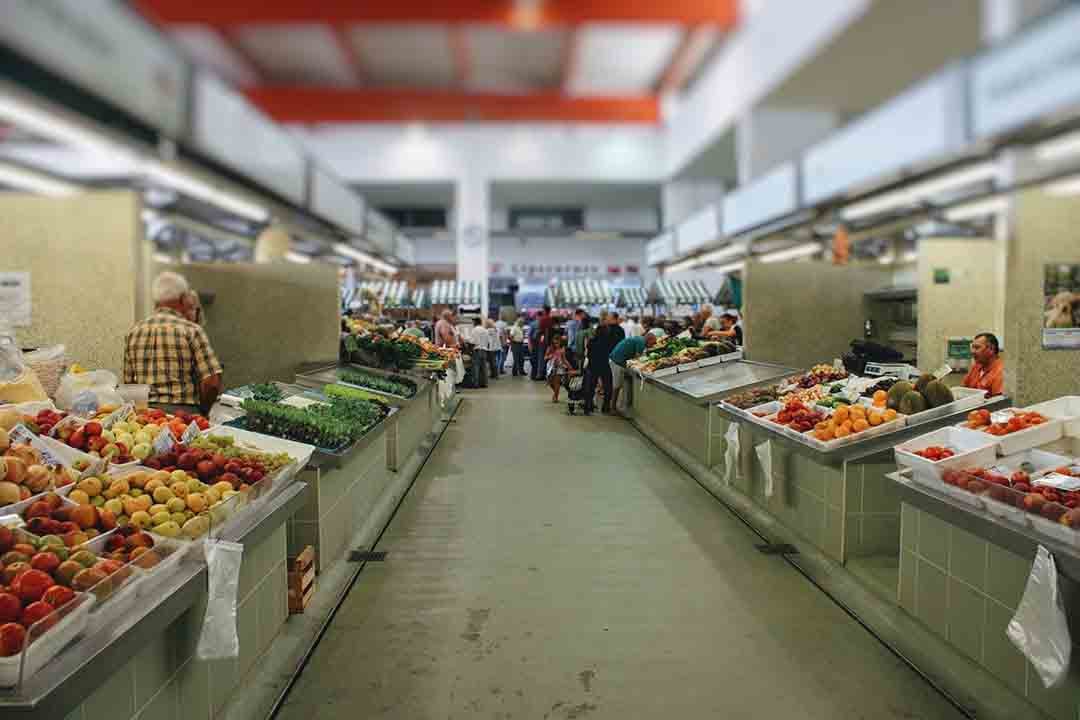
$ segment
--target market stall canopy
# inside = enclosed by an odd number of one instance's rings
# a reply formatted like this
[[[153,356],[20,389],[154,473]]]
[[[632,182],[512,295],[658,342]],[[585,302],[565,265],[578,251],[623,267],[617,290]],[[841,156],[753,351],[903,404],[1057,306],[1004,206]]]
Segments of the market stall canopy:
[[[574,307],[584,305],[592,305],[607,304],[613,302],[615,298],[614,290],[607,281],[591,280],[570,280],[560,283],[557,292],[558,305],[566,307]]]
[[[712,300],[713,304],[725,308],[741,308],[741,279],[728,275]]]
[[[414,308],[425,308],[430,307],[430,296],[428,292],[420,287],[413,290],[411,301]]]
[[[482,304],[482,287],[480,282],[473,281],[467,282],[437,280],[432,283],[430,303],[434,305],[461,305],[465,304],[474,305]]]
[[[544,304],[550,307],[555,307],[559,304],[556,301],[556,291],[550,287],[545,290],[544,299]]]
[[[645,307],[648,303],[648,293],[644,288],[638,287],[636,288],[621,288],[618,292],[618,307]]]
[[[684,305],[692,305],[709,303],[712,295],[701,281],[671,281],[662,279],[655,282],[649,292],[649,298],[651,302],[664,304],[669,306]]]
[[[359,289],[361,293],[369,290],[380,302],[385,307],[401,307],[409,304],[409,298],[408,287],[405,281],[398,280],[396,281],[366,281],[359,284]]]

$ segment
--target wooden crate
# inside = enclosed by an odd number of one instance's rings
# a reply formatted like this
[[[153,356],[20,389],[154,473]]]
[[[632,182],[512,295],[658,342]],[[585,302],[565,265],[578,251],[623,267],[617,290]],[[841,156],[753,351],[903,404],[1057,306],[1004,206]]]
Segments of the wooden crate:
[[[314,547],[309,545],[296,557],[289,559],[288,568],[288,602],[290,614],[302,614],[314,595],[316,584],[316,568],[315,561],[316,557]]]

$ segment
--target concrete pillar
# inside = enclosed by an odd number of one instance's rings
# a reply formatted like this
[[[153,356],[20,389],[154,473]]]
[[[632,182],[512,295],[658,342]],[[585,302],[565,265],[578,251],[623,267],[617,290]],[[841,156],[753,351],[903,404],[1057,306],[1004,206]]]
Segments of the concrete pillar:
[[[794,108],[771,106],[759,106],[743,114],[736,123],[736,153],[739,185],[747,183],[781,163],[796,159],[800,153],[828,135],[841,124],[842,118],[840,114],[827,109],[806,107]]]
[[[487,179],[479,176],[468,176],[458,181],[456,188],[456,255],[458,280],[480,282],[482,290],[481,295],[482,313],[486,317],[488,309],[488,278],[490,263],[490,206],[489,183]]]

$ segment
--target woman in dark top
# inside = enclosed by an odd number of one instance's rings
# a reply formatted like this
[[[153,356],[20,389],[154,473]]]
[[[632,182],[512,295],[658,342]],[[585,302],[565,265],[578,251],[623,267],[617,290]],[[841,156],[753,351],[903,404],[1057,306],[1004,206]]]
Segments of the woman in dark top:
[[[602,384],[604,391],[602,412],[606,414],[611,411],[610,403],[613,391],[613,379],[608,360],[611,351],[626,335],[618,323],[617,316],[612,316],[603,311],[600,316],[596,329],[587,344],[586,351],[589,361],[589,366],[585,381],[585,400],[584,415],[590,415],[595,407],[595,394],[598,382]]]

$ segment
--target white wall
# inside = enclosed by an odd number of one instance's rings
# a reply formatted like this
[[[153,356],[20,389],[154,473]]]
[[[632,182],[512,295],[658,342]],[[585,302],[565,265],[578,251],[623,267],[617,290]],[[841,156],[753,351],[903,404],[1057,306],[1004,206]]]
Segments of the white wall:
[[[645,239],[625,238],[605,240],[570,237],[538,238],[495,237],[491,241],[491,260],[504,266],[504,274],[512,274],[506,267],[515,264],[566,265],[598,265],[602,275],[609,264],[616,265],[637,264],[641,270],[645,271],[644,254]]]
[[[330,127],[316,130],[294,129],[295,134],[332,171],[347,182],[370,183],[457,181],[464,177],[534,181],[597,182],[658,182],[664,171],[663,128],[620,125],[561,126],[547,125],[437,125],[433,126],[385,125]]]
[[[658,209],[651,207],[617,207],[585,206],[585,226],[587,230],[594,231],[615,230],[636,233],[654,233],[658,231]],[[509,229],[509,207],[496,205],[491,210],[490,230],[495,231],[505,231]]]
[[[760,0],[743,3],[741,24],[727,41],[720,55],[684,101],[672,107],[668,118],[667,175],[675,175],[697,155],[735,123],[736,119],[763,99],[787,77],[869,8],[873,0]]]
[[[445,236],[423,237],[413,238],[415,249],[415,264],[420,265],[453,265],[457,262],[455,241],[450,235]]]

